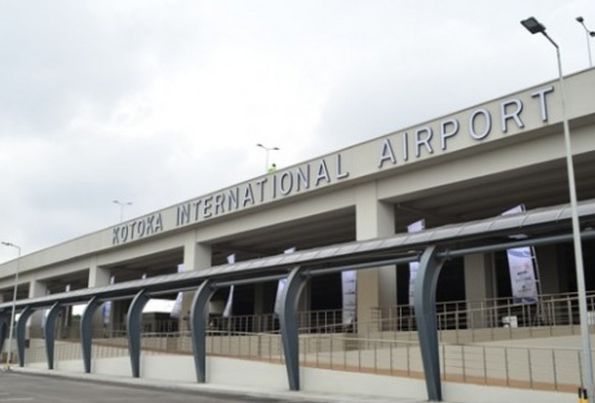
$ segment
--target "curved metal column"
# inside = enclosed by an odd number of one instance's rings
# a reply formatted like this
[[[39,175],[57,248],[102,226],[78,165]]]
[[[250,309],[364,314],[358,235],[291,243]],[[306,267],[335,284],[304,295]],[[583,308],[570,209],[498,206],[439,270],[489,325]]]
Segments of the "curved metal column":
[[[82,315],[80,325],[80,331],[82,355],[85,373],[91,373],[92,338],[92,325],[95,312],[101,304],[97,297],[94,297],[90,299],[85,308]]]
[[[46,350],[48,369],[54,369],[54,355],[55,333],[55,323],[60,311],[61,307],[60,303],[56,302],[50,309],[46,317],[45,322],[44,331]]]
[[[7,334],[9,326],[10,316],[7,312],[2,311],[1,313],[0,311],[0,351],[4,350],[3,349]]]
[[[136,294],[132,301],[127,314],[128,344],[129,351],[131,362],[132,376],[136,378],[140,377],[140,361],[141,339],[142,311],[145,305],[150,298],[143,289]]]
[[[191,332],[196,374],[198,383],[205,383],[206,379],[206,332],[208,324],[208,303],[216,290],[209,280],[205,280],[199,287],[195,293],[192,303],[190,321],[191,319]]]
[[[17,344],[19,359],[19,366],[24,368],[25,360],[25,347],[26,325],[29,318],[35,311],[27,305],[21,313],[16,325],[16,334]]]
[[[280,321],[281,333],[287,373],[290,390],[296,391],[300,389],[299,368],[299,349],[298,326],[297,308],[300,295],[307,280],[307,278],[300,273],[300,268],[296,267],[289,274],[286,285],[283,291],[281,304]]]
[[[440,374],[439,356],[435,301],[437,280],[444,260],[436,257],[436,246],[428,246],[421,257],[414,285],[414,302],[415,312],[419,341],[423,364],[428,398],[431,401],[442,401],[442,396]]]

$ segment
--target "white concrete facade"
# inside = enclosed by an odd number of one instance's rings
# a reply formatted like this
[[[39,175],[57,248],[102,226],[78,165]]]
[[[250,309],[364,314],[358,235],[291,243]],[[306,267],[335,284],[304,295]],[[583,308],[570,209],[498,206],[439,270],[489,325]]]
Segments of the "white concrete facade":
[[[402,232],[407,220],[426,218],[430,222],[445,223],[498,214],[513,203],[525,202],[534,207],[566,201],[565,171],[561,169],[564,153],[561,126],[560,92],[557,82],[548,82],[408,128],[220,190],[24,256],[20,260],[21,287],[28,287],[27,297],[43,295],[57,279],[74,276],[86,287],[106,285],[119,268],[135,262],[150,264],[155,256],[170,255],[168,264],[183,264],[185,270],[199,270],[213,265],[215,251],[242,250],[241,246],[257,242],[259,247],[246,253],[263,254],[270,250],[282,251],[282,247],[267,248],[271,239],[288,247],[301,239],[300,227],[313,238],[313,244],[351,238],[361,240]],[[589,69],[566,78],[567,114],[570,119],[580,198],[595,197],[594,183],[595,157],[595,69]],[[358,318],[364,321],[369,318],[370,308],[397,304],[397,276],[394,266],[358,274]],[[477,256],[465,259],[466,294],[473,298],[484,298],[495,294],[489,257]],[[10,290],[16,261],[0,264],[0,290]],[[551,290],[559,273],[548,269],[546,277]],[[544,267],[551,267],[556,252],[551,248]],[[327,224],[324,228],[312,229],[321,218]],[[333,227],[344,228],[342,235],[334,235]]]

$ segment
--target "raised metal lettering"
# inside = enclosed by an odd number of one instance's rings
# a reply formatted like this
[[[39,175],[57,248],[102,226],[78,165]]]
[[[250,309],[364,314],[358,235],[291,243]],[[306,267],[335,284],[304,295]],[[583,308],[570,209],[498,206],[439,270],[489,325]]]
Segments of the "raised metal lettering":
[[[286,171],[281,175],[280,180],[280,193],[285,196],[290,194],[293,188],[293,176],[291,172],[290,171]]]
[[[393,165],[396,164],[397,160],[396,160],[390,139],[386,138],[383,142],[382,146],[381,153],[378,165],[378,168],[382,168],[384,164],[386,161],[390,161]]]
[[[531,94],[532,98],[539,97],[541,117],[542,121],[546,122],[548,119],[547,99],[546,95],[554,91],[554,87],[553,86],[549,86],[542,89]]]
[[[336,176],[337,180],[345,179],[345,178],[349,177],[349,172],[345,171],[346,172],[343,172],[342,167],[342,157],[340,153],[339,152],[336,156],[336,170],[337,174]]]
[[[319,163],[318,171],[316,179],[315,184],[317,187],[320,183],[323,179],[326,183],[330,183],[330,176],[329,174],[327,165],[325,160],[321,159]]]
[[[491,116],[489,112],[485,109],[481,108],[476,110],[470,115],[469,122],[469,133],[472,138],[479,140],[481,140],[487,136],[488,136],[491,130]],[[481,133],[477,133],[475,126],[475,121],[478,115],[483,115],[485,123],[484,129]]]
[[[430,143],[433,136],[433,130],[429,127],[422,127],[415,131],[416,154],[416,158],[419,158],[421,154],[421,145],[425,145],[424,146],[430,155],[434,152]],[[426,136],[423,138],[419,137],[422,133],[426,133]]]
[[[450,119],[441,122],[440,129],[441,147],[442,151],[447,149],[447,139],[452,137],[458,134],[459,128],[459,121],[456,119]],[[450,130],[447,128],[450,127]]]
[[[508,120],[513,119],[519,128],[524,128],[524,124],[520,118],[520,114],[523,109],[523,105],[521,101],[517,99],[511,99],[513,100],[508,100],[501,103],[501,127],[503,133],[507,133],[508,129]],[[516,106],[513,110],[509,112],[508,110],[510,106]]]

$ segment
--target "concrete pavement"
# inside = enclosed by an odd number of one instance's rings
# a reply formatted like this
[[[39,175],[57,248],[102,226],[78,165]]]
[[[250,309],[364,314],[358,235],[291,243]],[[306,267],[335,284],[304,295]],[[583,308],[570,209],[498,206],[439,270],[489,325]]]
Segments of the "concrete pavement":
[[[191,402],[195,403],[252,402],[310,402],[347,403],[358,402],[381,403],[418,403],[422,401],[409,399],[389,399],[367,396],[363,390],[360,396],[335,395],[306,392],[274,391],[224,385],[179,383],[175,384],[145,379],[121,378],[102,375],[91,375],[24,368],[14,368],[11,372],[0,372],[0,402],[11,402],[52,403],[75,402],[98,403],[102,402],[119,403],[143,402],[150,403],[160,403],[169,402],[176,403]]]

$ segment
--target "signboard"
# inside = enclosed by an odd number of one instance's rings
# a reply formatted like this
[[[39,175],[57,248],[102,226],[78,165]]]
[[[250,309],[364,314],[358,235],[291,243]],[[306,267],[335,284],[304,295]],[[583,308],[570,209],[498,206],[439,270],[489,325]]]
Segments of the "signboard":
[[[186,201],[156,212],[121,223],[109,229],[105,239],[114,246],[158,235],[167,232],[291,197],[389,170],[430,158],[508,137],[520,133],[543,127],[544,122],[550,122],[550,111],[555,88],[554,84],[540,87],[458,112],[444,117],[383,136],[346,149],[289,167]]]
[[[512,294],[514,303],[525,304],[533,304],[537,302],[538,296],[537,283],[535,273],[535,255],[532,247],[525,247],[513,248],[507,250],[507,257],[511,282]],[[522,213],[526,210],[522,204],[503,213],[503,215]],[[524,237],[521,235],[518,237]]]
[[[342,324],[349,325],[355,323],[357,303],[357,276],[356,271],[352,270],[353,271],[345,271],[341,272],[342,288]]]
[[[103,321],[104,325],[108,325],[111,321],[111,317],[113,301],[108,301],[103,304],[102,310],[103,316]],[[112,285],[115,283],[115,276],[112,275],[110,278],[109,284]]]

